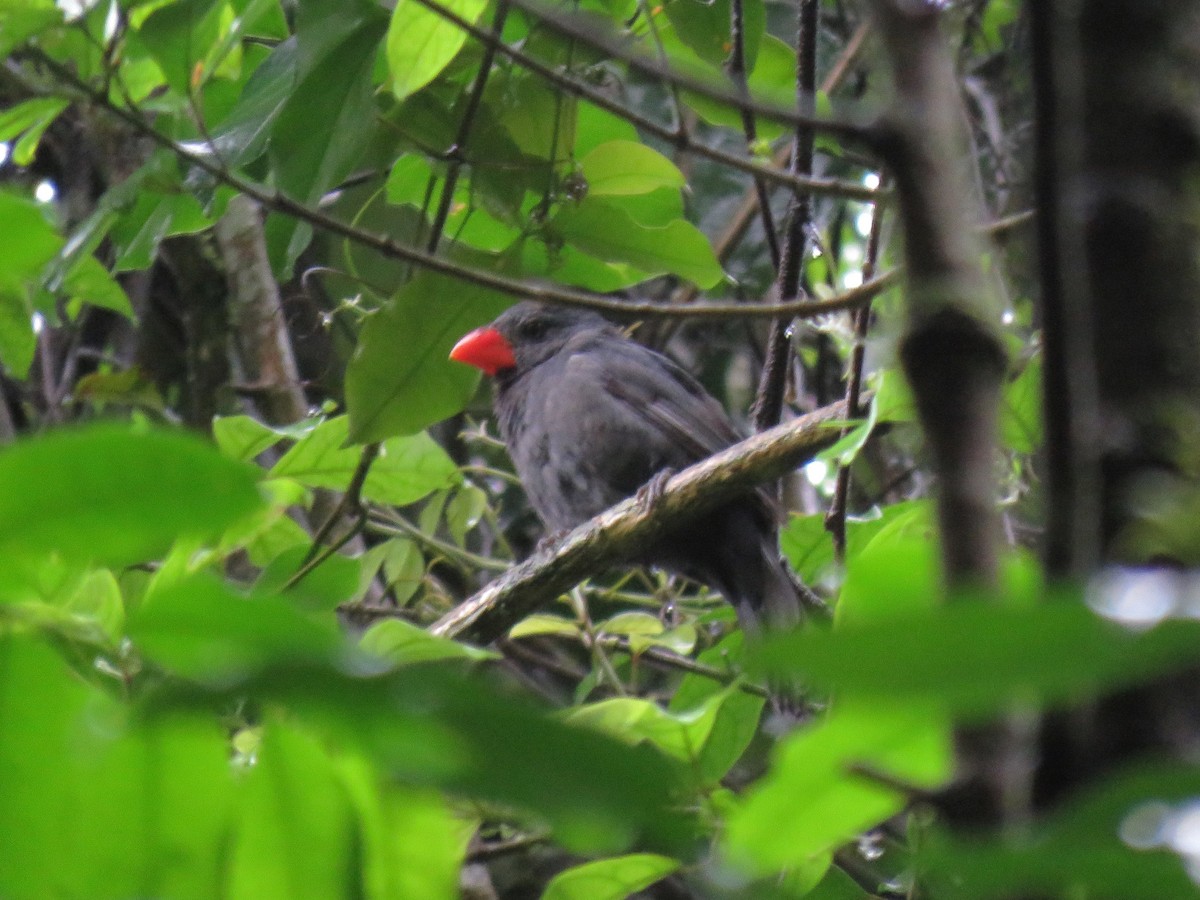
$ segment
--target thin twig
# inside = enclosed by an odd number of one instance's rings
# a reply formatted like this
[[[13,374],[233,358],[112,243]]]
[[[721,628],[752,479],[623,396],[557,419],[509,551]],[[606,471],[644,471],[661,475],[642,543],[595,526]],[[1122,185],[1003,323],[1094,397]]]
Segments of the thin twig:
[[[870,321],[870,305],[857,309],[852,313],[854,341],[847,380],[846,400],[852,419],[860,416],[860,401],[862,389],[866,339]],[[836,561],[844,563],[846,547],[846,520],[851,466],[839,464],[833,497],[824,523],[832,538]],[[874,277],[880,251],[883,219],[882,210],[873,207],[872,218],[862,270],[862,277],[864,282]]]
[[[766,355],[753,408],[754,426],[760,431],[777,424],[781,418],[791,353],[790,324],[786,318],[773,320],[770,330]],[[800,297],[805,263],[808,253],[808,232],[813,216],[813,197],[809,192],[794,192],[782,260],[777,273],[777,299],[782,303]],[[816,79],[816,50],[819,6],[816,0],[800,0],[797,25],[797,96],[801,111],[808,118],[813,113]],[[798,176],[811,177],[813,170],[815,137],[811,127],[798,125],[794,133],[791,171]]]

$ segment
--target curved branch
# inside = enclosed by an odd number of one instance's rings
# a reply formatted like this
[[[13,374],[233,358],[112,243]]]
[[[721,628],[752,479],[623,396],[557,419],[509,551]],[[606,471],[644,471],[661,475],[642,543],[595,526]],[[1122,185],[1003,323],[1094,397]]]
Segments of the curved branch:
[[[626,500],[576,528],[553,546],[541,549],[435,622],[429,630],[436,635],[487,643],[504,634],[513,624],[611,562],[630,558],[672,522],[701,514],[759,485],[776,479],[836,440],[848,409],[844,400],[753,436],[678,473],[669,480],[661,496],[649,505],[635,497]]]

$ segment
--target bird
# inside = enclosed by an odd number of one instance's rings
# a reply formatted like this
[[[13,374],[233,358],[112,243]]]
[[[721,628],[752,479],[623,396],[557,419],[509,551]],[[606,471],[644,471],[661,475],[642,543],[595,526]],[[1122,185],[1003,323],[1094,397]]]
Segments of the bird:
[[[594,311],[527,300],[513,305],[490,324],[470,332],[455,344],[449,358],[477,367],[494,381],[494,410],[500,433],[532,506],[551,534],[567,531],[626,498],[654,490],[662,479],[739,441],[739,435],[719,402],[688,372],[665,355],[633,340],[622,329]],[[766,490],[752,491],[665,532],[631,562],[652,565],[712,587],[734,607],[742,630],[748,634],[794,626],[802,620],[801,589],[778,552],[778,506]]]

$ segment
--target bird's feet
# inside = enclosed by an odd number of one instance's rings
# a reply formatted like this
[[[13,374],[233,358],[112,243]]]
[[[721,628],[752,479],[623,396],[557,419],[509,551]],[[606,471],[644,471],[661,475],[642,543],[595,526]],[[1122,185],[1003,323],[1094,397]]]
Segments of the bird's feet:
[[[559,543],[570,533],[570,529],[562,529],[543,535],[538,541],[534,549],[534,553],[537,554],[551,550]]]
[[[675,469],[667,468],[660,471],[636,491],[635,498],[638,504],[645,510],[651,509],[661,498],[670,480],[676,473]]]

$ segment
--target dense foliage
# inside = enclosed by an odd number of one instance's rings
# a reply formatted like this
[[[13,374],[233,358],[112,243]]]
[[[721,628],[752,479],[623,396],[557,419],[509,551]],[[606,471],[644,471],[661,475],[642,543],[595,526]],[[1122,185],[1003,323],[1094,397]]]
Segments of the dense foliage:
[[[1015,773],[1008,812],[967,831],[938,811],[956,776],[955,729],[988,725],[1010,738],[1038,719],[1200,662],[1195,606],[1148,615],[1119,585],[1046,584],[1035,552],[1045,504],[1035,460],[1043,441],[1042,360],[1029,241],[1031,96],[1025,11],[1017,0],[941,3],[968,121],[981,228],[999,237],[981,260],[997,331],[1009,347],[995,458],[1005,542],[1000,583],[945,603],[930,463],[897,357],[905,300],[891,275],[902,246],[886,171],[863,129],[889,98],[883,48],[863,2],[825,0],[818,5],[815,170],[782,167],[794,128],[797,58],[792,5],[762,0],[580,0],[551,7],[509,0],[166,0],[2,0],[0,13],[0,441],[0,896],[7,897],[686,897],[1183,897],[1193,895],[1200,769],[1168,757],[1132,759],[1042,805],[1027,771]],[[560,301],[640,299],[686,310],[698,296],[758,310],[776,279],[779,225],[800,215],[795,188],[810,198],[798,239],[804,296],[847,307],[793,323],[785,418],[840,400],[847,371],[857,365],[873,399],[786,483],[782,549],[798,576],[834,608],[833,621],[747,643],[722,599],[697,586],[615,564],[483,647],[429,626],[533,549],[542,536],[495,436],[479,374],[446,358],[455,340],[510,305],[515,287]],[[642,316],[635,335],[682,360],[747,428],[770,319],[704,305],[704,318]],[[1193,516],[1164,502],[1158,528],[1129,538],[1152,556],[1185,540]],[[802,685],[804,713],[770,701],[766,685]],[[1155,596],[1191,597],[1187,575],[1169,574]]]

